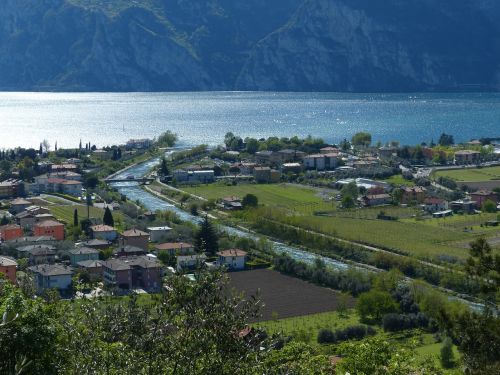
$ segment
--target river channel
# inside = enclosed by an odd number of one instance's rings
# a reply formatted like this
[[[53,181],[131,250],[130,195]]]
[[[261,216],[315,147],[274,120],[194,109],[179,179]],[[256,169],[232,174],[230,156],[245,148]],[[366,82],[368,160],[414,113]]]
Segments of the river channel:
[[[197,223],[201,220],[200,217],[194,216],[163,200],[144,190],[135,182],[126,182],[112,183],[111,185],[117,189],[122,194],[132,201],[138,201],[147,209],[152,211],[161,210],[167,210],[175,212],[182,220]],[[296,260],[311,264],[318,258],[324,261],[324,263],[336,269],[346,269],[353,266],[347,264],[330,258],[320,256],[280,242],[271,241],[275,251],[279,253],[285,253]],[[138,164],[113,176],[117,179],[125,179],[130,176],[134,176],[136,178],[145,176],[149,170],[159,163],[159,159],[155,158],[146,162]],[[232,236],[247,238],[258,240],[258,237],[254,234],[228,226],[220,225],[219,228]]]

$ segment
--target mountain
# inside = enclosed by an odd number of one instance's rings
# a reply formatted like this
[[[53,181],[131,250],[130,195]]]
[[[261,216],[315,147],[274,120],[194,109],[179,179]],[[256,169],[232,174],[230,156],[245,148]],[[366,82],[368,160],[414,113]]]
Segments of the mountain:
[[[0,12],[0,90],[134,91],[251,90],[380,92],[391,91],[437,91],[500,90],[500,6],[495,0],[272,0],[113,0],[4,0]]]

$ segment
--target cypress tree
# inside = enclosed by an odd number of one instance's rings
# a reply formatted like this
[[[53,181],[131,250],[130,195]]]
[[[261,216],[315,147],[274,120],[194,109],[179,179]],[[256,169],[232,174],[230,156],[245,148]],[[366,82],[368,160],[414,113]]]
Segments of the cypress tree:
[[[110,207],[106,207],[103,218],[103,224],[113,227],[114,227],[114,220],[110,209],[108,208]]]
[[[195,238],[195,247],[198,252],[205,252],[210,255],[215,255],[218,250],[218,237],[215,229],[212,225],[207,216],[205,216],[204,220],[200,224],[200,226]]]
[[[168,176],[169,172],[167,162],[165,158],[166,157],[163,157],[161,162],[160,171],[160,175],[163,176]]]
[[[78,216],[78,212],[76,208],[74,210],[74,215],[73,219],[74,223],[73,222],[74,227],[78,227],[79,221]]]
[[[443,346],[441,347],[440,354],[441,354],[440,358],[442,366],[446,369],[452,368],[454,365],[454,359],[453,346],[452,342],[450,338],[445,338],[443,342]]]

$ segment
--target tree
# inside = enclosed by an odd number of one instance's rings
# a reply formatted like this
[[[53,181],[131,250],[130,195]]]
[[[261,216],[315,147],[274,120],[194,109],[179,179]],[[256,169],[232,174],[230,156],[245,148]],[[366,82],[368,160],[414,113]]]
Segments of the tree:
[[[452,135],[449,135],[445,133],[442,133],[439,138],[438,143],[441,146],[450,146],[454,144],[454,139]]]
[[[467,374],[481,375],[500,374],[500,358],[498,354],[500,351],[500,319],[489,312],[477,313],[467,311],[456,318],[452,318],[452,330],[454,339],[458,344],[458,349],[462,354],[462,358]]]
[[[358,132],[352,137],[351,141],[354,146],[360,146],[367,147],[371,144],[372,140],[372,137],[370,133],[366,132]]]
[[[357,183],[353,181],[343,186],[341,190],[341,193],[342,197],[349,196],[354,200],[356,200],[357,199],[359,194],[359,190],[356,184]]]
[[[347,318],[349,316],[349,312],[348,308],[349,298],[348,294],[342,292],[338,298],[338,305],[337,309],[339,316],[343,318]]]
[[[235,137],[235,135],[231,132],[227,132],[224,137],[224,144],[225,144],[227,149],[230,149],[231,143]]]
[[[258,197],[253,194],[249,194],[251,193],[244,195],[242,202],[242,205],[244,209],[249,208],[254,208],[258,206]]]
[[[173,133],[169,130],[167,130],[167,131],[161,134],[158,138],[157,142],[156,142],[159,147],[173,147],[177,141],[178,139],[177,135]]]
[[[346,139],[344,138],[340,143],[340,147],[342,151],[346,151],[350,150],[351,146],[350,142]]]
[[[217,233],[215,229],[212,225],[207,216],[206,215],[201,223],[195,237],[195,247],[198,252],[205,252],[213,256],[217,253],[218,249],[218,237]]]
[[[3,225],[1,226],[9,224],[9,220],[6,215],[3,215],[1,219],[0,220],[0,225]]]
[[[97,186],[99,182],[99,181],[98,177],[94,174],[87,174],[84,178],[84,186],[88,189],[95,189]]]
[[[342,207],[347,209],[354,208],[355,206],[355,202],[351,195],[346,195],[344,196],[343,196],[341,201]]]
[[[420,363],[417,362],[417,357],[414,351],[402,348],[395,348],[393,343],[378,338],[374,338],[358,343],[351,343],[343,344],[341,348],[343,355],[343,359],[339,366],[340,371],[339,374],[361,374],[365,375],[372,374],[409,375],[407,374],[434,375],[442,374],[442,371],[434,366],[432,362],[427,361]]]
[[[73,225],[74,227],[78,227],[79,223],[78,215],[78,211],[75,207],[74,211],[73,220]]]
[[[446,337],[443,341],[443,344],[440,350],[440,360],[443,367],[443,368],[448,369],[454,367],[454,361],[453,346],[452,342],[450,338]]]
[[[492,200],[491,199],[487,199],[483,204],[482,206],[482,210],[487,213],[494,213],[497,211],[497,207],[496,203]]]
[[[481,284],[481,289],[485,308],[483,312],[461,311],[454,315],[441,311],[441,324],[443,328],[451,332],[459,350],[462,354],[463,362],[466,369],[466,373],[483,375],[500,373],[500,335],[500,318],[494,314],[497,310],[496,297],[500,289],[500,255],[492,253],[491,245],[483,238],[479,238],[470,243],[470,256],[467,261],[465,268],[468,275]]]
[[[56,361],[60,358],[57,343],[57,337],[61,333],[54,306],[48,305],[43,299],[27,297],[22,293],[20,289],[16,289],[8,283],[2,285],[0,292],[0,313],[3,317],[3,321],[0,325],[0,374],[53,374],[57,373]]]
[[[196,203],[192,203],[189,208],[190,212],[193,216],[198,216],[199,212],[198,211],[198,205]]]
[[[167,161],[165,157],[162,157],[159,172],[160,176],[164,177],[169,175],[169,171]]]
[[[399,269],[395,268],[387,272],[383,272],[376,275],[373,281],[373,285],[374,289],[391,293],[393,293],[404,280],[404,275]]]
[[[466,270],[469,275],[475,278],[481,283],[483,292],[486,298],[487,303],[496,304],[495,295],[500,288],[500,255],[498,254],[493,255],[491,246],[485,238],[479,238],[470,243],[470,256],[467,260],[466,265]]]
[[[271,351],[264,360],[263,364],[248,372],[251,374],[280,374],[299,375],[303,374],[312,375],[321,375],[334,374],[334,369],[328,355],[322,354],[320,350],[306,344],[293,341],[280,350]]]
[[[50,149],[50,143],[45,139],[44,139],[41,144],[44,153],[48,153],[48,152]]]
[[[254,154],[258,151],[259,147],[259,143],[257,139],[253,138],[246,138],[245,141],[245,151],[250,154]]]
[[[101,300],[97,299],[82,300],[81,304],[69,306],[61,317],[60,352],[68,354],[62,358],[54,357],[60,374],[84,374],[176,374],[180,375],[225,374],[241,375],[251,373],[270,373],[272,368],[264,362],[268,351],[260,348],[268,347],[256,329],[247,330],[247,322],[257,316],[260,305],[258,301],[225,294],[227,278],[218,272],[197,272],[195,283],[181,275],[168,277],[164,283],[169,292],[159,297],[159,301],[151,306],[144,306],[134,294],[128,299],[110,303],[110,299]]]
[[[108,206],[107,208],[106,206],[103,218],[103,224],[108,225],[112,227],[114,227],[114,219],[111,211]]]
[[[356,308],[362,320],[367,321],[374,321],[379,322],[384,314],[390,313],[398,311],[398,306],[389,293],[384,291],[373,290],[368,292],[362,293],[359,297]]]

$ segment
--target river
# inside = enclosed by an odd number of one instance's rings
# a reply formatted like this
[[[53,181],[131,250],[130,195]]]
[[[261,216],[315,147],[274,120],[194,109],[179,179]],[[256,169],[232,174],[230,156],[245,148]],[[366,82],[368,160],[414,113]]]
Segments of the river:
[[[121,182],[112,184],[118,191],[132,201],[138,201],[146,208],[151,211],[162,210],[166,210],[174,212],[184,221],[188,221],[194,223],[198,223],[202,218],[192,215],[142,189],[136,182]],[[279,253],[285,253],[294,259],[311,264],[318,258],[322,260],[332,268],[344,270],[352,266],[345,263],[329,258],[320,256],[276,241],[272,241],[273,249]],[[159,163],[159,159],[155,159],[139,164],[113,176],[118,179],[125,179],[130,175],[137,177],[142,177],[152,168]],[[219,225],[220,229],[231,235],[256,240],[259,238],[255,235],[229,226]]]

